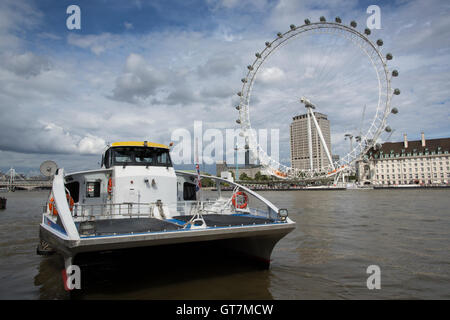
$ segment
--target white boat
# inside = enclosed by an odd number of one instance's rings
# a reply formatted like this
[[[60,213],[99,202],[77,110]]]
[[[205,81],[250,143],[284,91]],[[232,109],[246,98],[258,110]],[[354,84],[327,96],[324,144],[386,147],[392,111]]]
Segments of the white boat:
[[[295,223],[288,216],[287,209],[280,209],[264,197],[241,185],[218,177],[200,176],[216,181],[217,193],[214,199],[203,200],[200,192],[196,192],[197,173],[175,171],[172,165],[168,145],[145,142],[119,142],[111,144],[103,154],[101,169],[66,174],[62,168],[42,165],[40,170],[53,176],[53,186],[42,215],[38,253],[42,253],[49,248],[64,256],[66,268],[71,265],[75,256],[80,253],[108,251],[110,250],[218,240],[227,247],[257,258],[269,264],[272,251],[277,242],[295,228]],[[220,188],[225,185],[234,187],[233,193],[225,196]],[[254,204],[259,201],[258,208],[250,207],[249,201]]]

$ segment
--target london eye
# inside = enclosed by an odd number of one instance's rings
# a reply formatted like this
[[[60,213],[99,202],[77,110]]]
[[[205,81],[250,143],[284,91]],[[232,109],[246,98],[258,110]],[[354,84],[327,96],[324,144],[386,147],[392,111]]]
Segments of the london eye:
[[[388,65],[394,57],[391,53],[383,53],[383,39],[370,40],[371,30],[367,28],[359,33],[356,21],[351,21],[349,27],[337,16],[333,22],[327,22],[324,16],[317,23],[306,19],[302,26],[290,25],[289,31],[277,33],[274,40],[265,42],[265,46],[260,51],[256,52],[254,62],[248,65],[245,75],[241,80],[242,88],[237,94],[239,98],[237,122],[253,157],[257,159],[267,173],[280,178],[317,178],[332,177],[347,171],[371,149],[380,146],[378,142],[382,134],[391,134],[393,130],[388,123],[388,116],[398,113],[398,109],[391,106],[393,97],[400,94],[400,90],[392,87],[392,80],[400,74],[395,68],[391,72]],[[300,167],[272,158],[259,142],[250,115],[274,119],[286,113],[288,118],[300,110],[306,113],[308,150],[304,166]],[[354,133],[343,132],[340,137],[350,140],[350,147],[338,159],[334,158],[325,137],[317,120],[317,112],[322,112],[329,103],[324,97],[330,94],[330,83],[336,83],[343,86],[331,101],[343,101],[339,111],[343,118],[360,117],[363,104],[361,124],[358,129],[354,126]],[[312,148],[312,131],[315,127],[316,143],[324,154],[324,163],[314,164]],[[277,88],[273,84],[264,87],[264,81],[268,76],[274,79],[280,74]],[[276,64],[282,62],[297,60],[286,67],[284,72]],[[348,53],[347,62],[343,63],[340,54],[350,50],[357,53]],[[255,98],[255,92],[258,82],[263,83]],[[294,74],[291,70],[304,68],[300,74]],[[271,105],[271,109],[263,110],[264,103]],[[308,55],[314,45],[320,48]],[[277,53],[281,51],[292,53],[283,56]],[[365,87],[357,88],[366,82],[371,82]],[[301,42],[301,46],[295,47],[294,42]],[[293,84],[289,90],[285,84]],[[357,99],[351,97],[356,91]],[[370,114],[369,121],[363,117]],[[358,65],[364,65],[364,71]],[[268,98],[271,92],[276,94]],[[346,109],[345,104],[352,105]],[[360,80],[365,77],[369,80]],[[290,104],[290,109],[285,107]]]

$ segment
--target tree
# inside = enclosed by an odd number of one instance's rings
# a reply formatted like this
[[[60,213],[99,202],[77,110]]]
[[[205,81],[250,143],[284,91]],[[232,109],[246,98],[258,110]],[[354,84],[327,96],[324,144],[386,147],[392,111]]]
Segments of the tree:
[[[262,175],[260,171],[258,171],[255,175],[255,180],[260,181],[265,181],[269,180],[269,177],[265,175]]]
[[[244,172],[240,175],[239,180],[248,180],[250,179],[246,173]]]

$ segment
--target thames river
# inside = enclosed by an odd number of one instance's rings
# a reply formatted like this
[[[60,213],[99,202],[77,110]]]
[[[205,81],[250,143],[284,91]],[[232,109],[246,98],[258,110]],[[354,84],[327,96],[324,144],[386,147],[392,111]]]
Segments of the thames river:
[[[231,259],[224,253],[223,259],[211,258],[210,248],[194,248],[182,247],[169,257],[141,251],[137,254],[117,256],[110,254],[82,268],[83,284],[82,289],[70,294],[64,290],[61,272],[64,262],[57,255],[46,257],[35,255],[42,207],[49,192],[19,192],[2,194],[8,198],[7,209],[0,211],[0,299],[256,299],[450,299],[450,190],[349,190],[345,191],[308,191],[260,192],[279,207],[288,209],[290,218],[297,223],[296,229],[278,243],[273,252],[270,269],[262,269],[248,263]],[[367,266],[379,266],[381,289],[367,289]]]

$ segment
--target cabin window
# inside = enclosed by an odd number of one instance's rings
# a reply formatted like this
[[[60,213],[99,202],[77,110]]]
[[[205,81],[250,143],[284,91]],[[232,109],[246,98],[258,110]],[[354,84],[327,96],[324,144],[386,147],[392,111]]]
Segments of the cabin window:
[[[102,160],[103,160],[103,163],[102,163],[105,167],[106,168],[110,168],[111,164],[111,153],[110,149],[108,149],[105,154]]]
[[[162,150],[157,152],[157,163],[160,165],[171,165],[169,157],[169,153],[168,152],[164,152],[164,150]]]
[[[93,181],[89,182],[86,182],[86,198],[89,198],[100,197],[100,181]]]
[[[109,150],[112,155],[112,161],[111,165],[136,166],[140,165],[147,166],[162,166],[171,167],[172,165],[168,149],[151,147],[116,147]]]
[[[185,182],[183,186],[183,199],[186,200],[196,200],[196,188],[195,184]]]
[[[142,163],[146,165],[152,165],[154,161],[153,162],[154,155],[152,150],[146,148],[143,148],[135,150],[135,159],[136,163]]]
[[[114,162],[117,164],[122,164],[131,163],[132,161],[132,155],[130,151],[126,149],[123,150],[119,149],[118,150],[114,150]]]

